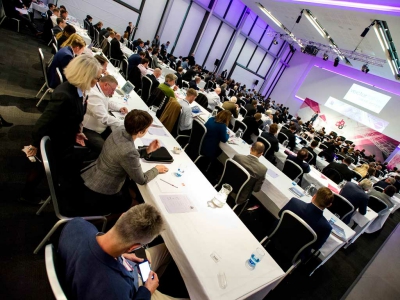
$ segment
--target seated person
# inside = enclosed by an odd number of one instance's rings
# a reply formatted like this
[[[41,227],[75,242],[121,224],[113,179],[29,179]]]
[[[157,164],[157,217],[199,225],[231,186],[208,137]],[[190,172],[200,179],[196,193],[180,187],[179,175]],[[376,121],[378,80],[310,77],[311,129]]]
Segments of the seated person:
[[[263,130],[267,130],[266,126],[271,126],[273,123],[273,116],[271,110],[267,110],[266,109],[265,114],[267,118],[263,121]]]
[[[63,31],[66,26],[67,25],[65,20],[61,18],[57,18],[57,25],[52,28],[54,35],[55,35]]]
[[[58,50],[60,50],[62,45],[63,45],[68,38],[73,34],[76,33],[76,29],[71,25],[67,24],[69,25],[66,25],[63,31],[57,34],[56,34],[55,38],[56,36]],[[52,52],[54,55],[55,53],[54,51],[54,53]]]
[[[347,181],[351,181],[351,180],[354,176],[354,175],[353,171],[349,169],[349,165],[351,164],[351,159],[348,157],[346,157],[343,161],[343,163],[332,162],[327,166],[323,169],[323,172],[328,169],[333,169],[339,172],[343,179]]]
[[[333,162],[335,158],[335,146],[333,145],[329,145],[328,148],[322,151],[317,155],[320,157],[324,157],[327,162]]]
[[[370,196],[374,196],[380,199],[387,204],[388,207],[379,213],[379,215],[385,214],[387,211],[387,210],[391,209],[394,205],[391,199],[391,197],[393,197],[396,192],[396,188],[394,186],[390,185],[386,187],[383,192],[376,191],[375,189],[371,189],[368,195]]]
[[[340,192],[340,195],[347,199],[354,207],[354,211],[358,211],[361,215],[366,215],[369,197],[366,193],[370,191],[372,187],[372,183],[369,179],[364,179],[357,184],[350,181],[346,183]],[[347,218],[342,221],[348,225],[352,217],[352,214],[345,217]]]
[[[104,142],[112,131],[123,125],[124,121],[109,114],[109,110],[116,111],[127,114],[129,110],[125,107],[112,101],[109,101],[118,85],[117,81],[112,75],[107,75],[100,78],[98,82],[88,93],[87,110],[83,122],[83,132],[88,139],[86,143],[89,148],[98,155],[99,155],[102,149]]]
[[[280,115],[279,111],[277,110],[273,116],[273,123],[278,124],[280,123],[279,117]]]
[[[107,71],[108,64],[108,60],[102,55],[97,55],[93,56],[95,57],[102,67],[102,75],[104,76],[109,75]]]
[[[61,49],[55,54],[53,60],[48,69],[48,73],[47,74],[50,87],[54,89],[56,87],[60,84],[59,78],[55,68],[58,68],[63,78],[63,81],[67,81],[66,80],[64,73],[65,68],[76,55],[82,54],[85,49],[86,44],[84,40],[77,34],[72,34],[67,41],[63,44]]]
[[[182,79],[183,69],[182,67],[178,67],[177,70],[176,74],[177,78],[176,85],[180,88],[182,88]]]
[[[189,87],[194,89],[196,90],[200,90],[200,87],[199,89],[198,85],[201,81],[201,78],[198,76],[196,76],[194,80],[189,81]]]
[[[169,98],[175,98],[174,90],[178,89],[177,88],[177,86],[175,86],[176,75],[170,73],[165,76],[165,82],[160,84],[158,87],[161,91],[162,90],[166,97],[167,96]]]
[[[161,214],[155,207],[148,204],[140,204],[130,209],[119,217],[115,225],[107,233],[99,233],[95,226],[82,218],[75,218],[66,224],[59,239],[58,252],[60,259],[60,266],[63,271],[63,278],[65,278],[65,291],[69,299],[149,299],[156,297],[163,300],[166,296],[157,291],[159,280],[157,274],[151,270],[147,280],[143,286],[138,279],[137,264],[144,261],[131,252],[138,249],[151,242],[163,229],[164,224]],[[165,268],[170,259],[169,252],[163,243],[145,250],[148,259],[151,263],[152,270]]]
[[[257,113],[253,116],[247,116],[243,119],[243,123],[247,126],[247,128],[243,135],[242,139],[248,143],[248,144],[252,144],[253,142],[251,137],[253,133],[257,138],[259,135],[259,129],[261,117],[261,113]]]
[[[186,73],[183,74],[182,79],[188,82],[192,81],[192,78],[196,75],[198,71],[196,66],[192,68],[187,70]]]
[[[315,149],[318,145],[319,144],[318,141],[314,140],[313,140],[310,145],[311,146],[306,147],[307,151],[313,155],[313,159],[309,162],[310,165],[314,165],[314,166],[316,165],[316,161],[317,155],[314,150],[315,150]]]
[[[384,179],[380,181],[379,181],[373,185],[375,187],[376,186],[380,187],[384,189],[388,186],[390,185],[394,185],[396,181],[395,178],[391,177],[387,177],[389,178]]]
[[[60,17],[64,19],[65,20],[67,20],[69,14],[67,10],[63,9],[60,9]]]
[[[238,154],[234,155],[233,160],[237,162],[246,169],[249,173],[251,177],[249,181],[242,190],[237,201],[237,204],[241,204],[245,202],[251,196],[252,192],[258,192],[260,191],[266,175],[267,167],[262,164],[259,160],[259,157],[262,156],[265,149],[264,144],[260,142],[256,142],[251,146],[249,155],[244,155]]]
[[[130,73],[134,66],[137,66],[141,63],[142,59],[146,57],[146,56],[145,52],[141,52],[137,54],[132,54],[128,59],[128,74]]]
[[[261,133],[261,137],[265,138],[270,144],[271,146],[265,155],[268,161],[269,161],[275,165],[276,165],[275,151],[276,152],[280,151],[279,150],[279,142],[275,135],[277,135],[276,134],[278,130],[278,125],[276,124],[271,124],[269,128],[269,133],[265,132],[265,131]]]
[[[143,77],[147,75],[147,69],[149,64],[149,60],[147,58],[143,58],[141,62],[142,63],[138,65],[138,67],[141,72],[141,77]]]
[[[161,69],[161,65],[160,65],[158,60],[159,50],[158,48],[154,48],[152,52],[152,62],[151,67],[152,69],[159,68]]]
[[[245,107],[244,107],[247,111],[247,112],[246,116],[254,116],[254,115],[257,111],[257,100],[252,100],[251,103],[245,105]]]
[[[158,79],[162,74],[162,73],[161,69],[157,68],[155,70],[154,68],[153,74],[147,74],[146,76],[152,81],[151,92],[153,92],[155,88],[157,88],[158,87],[160,83],[159,83]]]
[[[304,148],[299,151],[298,150],[297,156],[291,155],[293,154],[288,154],[287,159],[292,161],[302,168],[303,172],[303,173],[299,178],[299,182],[300,184],[304,173],[308,173],[312,170],[311,169],[308,163],[304,161],[306,160],[308,156],[308,151]]]
[[[124,125],[113,131],[104,143],[102,152],[98,158],[81,176],[84,182],[84,197],[83,206],[93,213],[102,215],[109,213],[118,213],[126,211],[132,205],[132,199],[129,192],[129,184],[138,184],[143,185],[155,178],[157,175],[167,172],[168,168],[163,165],[157,165],[145,172],[143,172],[141,167],[140,158],[149,156],[160,147],[159,140],[152,141],[148,146],[138,150],[135,146],[135,140],[144,136],[152,123],[153,119],[149,113],[141,110],[134,109],[128,113],[125,118]]]
[[[289,148],[292,150],[294,150],[296,145],[296,137],[295,139],[296,126],[294,125],[292,125],[288,128],[290,129],[282,128],[280,132],[281,132],[287,136],[288,138],[288,143],[287,148]]]
[[[27,11],[26,10],[26,14],[20,12],[16,10],[16,8],[20,9],[24,8],[28,9],[30,7],[26,7],[21,1],[16,0],[12,1],[13,0],[9,0],[5,1],[2,1],[5,14],[10,18],[14,18],[19,20],[25,26],[29,28],[32,33],[36,36],[38,36],[42,34],[42,32],[38,31],[35,25],[31,20],[29,16]]]
[[[185,99],[181,100],[178,101],[182,108],[181,113],[181,115],[179,121],[179,130],[181,135],[190,135],[192,127],[193,119],[192,114],[192,110],[190,106],[191,103],[196,99],[197,95],[197,91],[191,88],[190,87],[187,91]]]
[[[117,33],[113,32],[110,33],[111,42],[110,46],[111,56],[112,58],[117,60],[121,60],[125,59],[124,53],[122,52],[120,43],[121,35]]]
[[[238,118],[238,114],[239,108],[237,104],[236,105],[237,99],[235,96],[232,96],[229,101],[225,101],[222,105],[222,106],[225,110],[229,110],[232,114],[232,115],[235,119]]]
[[[220,101],[219,94],[221,93],[221,89],[219,88],[217,88],[212,92],[205,93],[206,96],[208,100],[208,108],[211,108],[209,109],[214,110],[215,108],[215,106],[220,105]]]
[[[310,247],[306,248],[301,256],[304,258],[306,257],[311,253],[311,249],[318,250],[321,248],[328,238],[331,232],[332,228],[327,219],[323,215],[323,210],[330,207],[334,199],[334,196],[331,190],[325,187],[320,188],[312,198],[311,203],[307,203],[294,197],[281,209],[279,213],[279,218],[286,209],[294,213],[302,219],[313,229],[317,236],[317,239]]]

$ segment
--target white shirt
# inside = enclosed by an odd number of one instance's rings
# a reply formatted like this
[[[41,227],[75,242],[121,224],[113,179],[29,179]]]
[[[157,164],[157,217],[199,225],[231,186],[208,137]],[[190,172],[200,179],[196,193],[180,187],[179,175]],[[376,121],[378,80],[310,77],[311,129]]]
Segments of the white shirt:
[[[57,16],[53,14],[50,18],[51,18],[53,24],[53,28],[55,26],[57,26],[57,19],[58,17]]]
[[[102,91],[98,82],[89,92],[88,94],[87,111],[84,117],[83,124],[84,127],[90,130],[92,130],[100,134],[109,126],[110,126],[112,130],[124,124],[124,120],[121,120],[109,114],[108,111],[109,110],[119,111],[123,106],[110,101],[108,97]]]
[[[214,92],[209,92],[211,93],[205,93],[206,96],[208,100],[208,105],[212,111],[213,109],[214,111],[215,107],[216,106],[221,104],[220,102],[220,98],[218,94]]]
[[[183,100],[179,100],[179,104],[181,105],[182,109],[179,126],[180,131],[186,130],[190,130],[192,127],[193,118],[192,117],[192,111],[189,103],[188,100],[184,99]]]

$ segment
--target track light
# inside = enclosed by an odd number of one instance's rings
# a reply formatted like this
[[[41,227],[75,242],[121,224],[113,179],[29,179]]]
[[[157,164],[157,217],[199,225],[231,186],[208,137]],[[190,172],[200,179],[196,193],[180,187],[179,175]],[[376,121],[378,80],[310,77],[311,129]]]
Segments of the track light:
[[[334,61],[334,67],[337,67],[339,63],[340,60],[339,57],[336,57]]]
[[[303,11],[302,9],[300,13],[300,14],[297,19],[296,21],[297,25],[300,21],[302,17]]]
[[[324,61],[327,61],[329,58],[328,54],[326,53],[324,53],[323,58]]]
[[[367,64],[364,64],[361,69],[362,72],[367,73],[370,71]]]
[[[367,36],[366,35],[369,31],[370,27],[366,27],[363,32],[362,32],[360,36],[363,37]]]
[[[279,43],[276,39],[275,37],[273,40],[273,44],[276,45],[280,44]]]

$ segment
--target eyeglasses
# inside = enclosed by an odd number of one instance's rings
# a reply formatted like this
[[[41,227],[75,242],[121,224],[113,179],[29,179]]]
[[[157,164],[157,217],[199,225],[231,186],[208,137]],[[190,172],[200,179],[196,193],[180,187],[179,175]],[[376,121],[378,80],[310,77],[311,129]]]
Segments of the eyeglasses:
[[[142,248],[146,250],[146,249],[150,248],[148,246],[148,244],[140,244],[142,245],[136,248],[130,252],[128,253],[133,253],[138,250]]]
[[[102,78],[101,74],[99,77],[95,78],[93,79],[97,81],[98,81]]]

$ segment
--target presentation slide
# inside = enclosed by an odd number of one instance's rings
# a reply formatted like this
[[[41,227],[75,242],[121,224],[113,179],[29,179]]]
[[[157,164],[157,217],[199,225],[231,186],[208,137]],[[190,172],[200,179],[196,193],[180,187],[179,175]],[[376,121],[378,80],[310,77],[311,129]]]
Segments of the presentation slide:
[[[322,68],[314,66],[310,70],[303,82],[296,93],[297,96],[303,99],[309,98],[317,102],[321,105],[329,108],[336,112],[340,112],[341,114],[373,129],[400,142],[399,118],[400,96],[380,89],[378,88]]]
[[[350,89],[344,97],[344,99],[357,105],[364,107],[364,108],[376,113],[380,113],[381,111],[391,98],[391,97],[375,91],[364,87],[357,84],[353,84]]]

